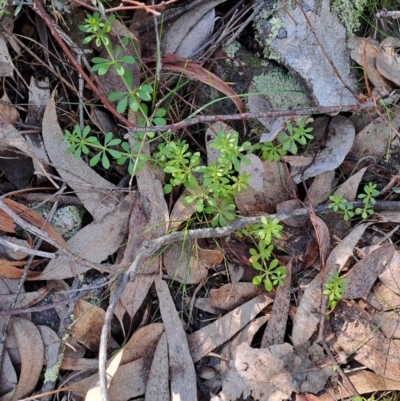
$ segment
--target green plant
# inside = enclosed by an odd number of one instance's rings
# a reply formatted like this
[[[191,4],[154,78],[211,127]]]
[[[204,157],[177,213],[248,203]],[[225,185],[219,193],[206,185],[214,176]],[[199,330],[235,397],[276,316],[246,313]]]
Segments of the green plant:
[[[332,202],[333,203],[328,204],[328,208],[332,209],[335,212],[342,214],[345,221],[346,221],[350,219],[355,216],[354,215],[353,205],[349,204],[349,203],[345,198],[344,199],[342,194],[337,194],[329,197],[329,198]]]
[[[75,158],[79,158],[83,155],[88,155],[92,149],[92,155],[89,162],[90,167],[96,166],[100,161],[104,169],[109,169],[111,165],[110,158],[115,160],[118,165],[122,165],[128,160],[128,172],[133,175],[137,169],[143,167],[148,158],[144,153],[140,152],[140,142],[136,142],[132,149],[128,143],[118,138],[114,138],[111,132],[105,133],[103,145],[96,136],[89,136],[90,130],[90,126],[85,126],[83,130],[76,124],[73,131],[65,130],[64,134],[62,138],[69,146],[66,151],[67,154],[73,154]],[[115,149],[116,145],[120,147],[120,150]]]
[[[240,143],[238,133],[224,133],[219,131],[210,146],[219,151],[219,162],[205,166],[200,165],[200,153],[190,151],[189,146],[185,141],[173,140],[174,132],[162,136],[163,141],[151,158],[153,164],[162,168],[166,174],[164,193],[169,194],[174,187],[185,186],[193,193],[185,198],[186,205],[195,202],[195,209],[198,214],[211,215],[211,226],[223,226],[235,218],[235,206],[233,200],[236,193],[246,188],[249,177],[248,173],[239,174],[241,163],[251,163],[245,154],[252,148],[249,142]],[[114,45],[109,37],[114,16],[106,17],[104,12],[96,12],[87,16],[79,29],[88,34],[83,43],[95,42],[96,46],[101,46],[107,51],[107,58],[95,57],[91,60],[93,64],[92,71],[100,75],[106,74],[110,69],[114,69],[126,87],[126,91],[113,92],[107,97],[111,101],[117,102],[116,107],[118,112],[125,113],[128,107],[138,114],[138,126],[161,126],[166,124],[166,109],[157,106],[163,102],[154,100],[155,91],[152,85],[145,83],[136,88],[133,87],[133,78],[131,72],[124,67],[135,62],[134,57],[124,54],[124,50],[128,43],[128,38],[120,37],[120,44]],[[75,126],[72,131],[66,130],[63,138],[68,144],[67,153],[72,153],[77,159],[83,155],[89,155],[89,165],[94,166],[100,163],[106,169],[110,168],[112,160],[121,165],[128,162],[128,172],[133,174],[151,159],[143,153],[141,148],[156,135],[151,131],[144,134],[136,134],[133,147],[127,142],[115,137],[109,131],[102,139],[90,134],[90,127]],[[203,181],[200,185],[197,176]]]
[[[195,203],[195,209],[197,213],[204,213],[208,215],[213,215],[211,222],[212,226],[224,226],[235,218],[235,206],[233,200],[236,193],[245,188],[250,177],[247,173],[239,174],[240,164],[250,162],[245,153],[252,145],[248,142],[238,145],[238,133],[231,133],[225,134],[220,130],[210,146],[219,151],[218,162],[205,166],[200,165],[200,152],[192,153],[186,141],[175,141],[171,140],[160,144],[157,152],[153,154],[154,163],[158,165],[169,175],[168,181],[164,188],[164,193],[170,193],[173,187],[182,185],[191,190],[192,194],[185,198],[185,204]],[[202,181],[201,186],[194,174],[200,174]]]
[[[364,193],[359,194],[356,198],[361,199],[364,204],[364,208],[357,208],[355,211],[356,214],[361,214],[362,218],[367,218],[369,214],[370,215],[371,215],[375,214],[372,208],[375,204],[376,202],[375,198],[379,195],[379,191],[376,190],[377,185],[370,182],[366,185],[364,187]]]
[[[281,157],[289,152],[293,154],[297,154],[298,150],[297,144],[304,146],[309,140],[313,139],[313,135],[311,133],[314,129],[310,127],[306,129],[305,125],[308,119],[306,118],[300,121],[298,127],[293,126],[290,122],[286,124],[286,132],[279,134],[276,141],[271,141],[262,143],[256,146],[256,149],[261,149],[261,157],[270,161],[279,161]]]
[[[243,230],[241,230],[236,234],[239,236],[247,236],[251,238],[255,244],[255,248],[251,248],[249,252],[251,256],[249,260],[253,268],[262,273],[254,277],[252,281],[255,286],[264,283],[265,290],[270,291],[277,285],[283,285],[284,280],[286,277],[285,270],[286,270],[285,266],[279,265],[279,262],[276,258],[271,260],[274,246],[271,242],[275,239],[281,239],[281,232],[283,228],[278,219],[272,219],[263,216],[260,223]]]
[[[346,288],[346,279],[339,276],[339,272],[335,271],[333,274],[328,277],[327,281],[324,286],[323,294],[327,296],[328,298],[327,304],[327,308],[328,312],[332,311],[336,306],[338,302],[342,299],[342,295]]]
[[[9,11],[7,10],[8,4],[8,0],[0,0],[0,17],[1,19],[4,15],[9,14]]]
[[[353,209],[353,205],[350,204],[341,194],[337,194],[329,197],[330,202],[327,207],[343,215],[344,220],[348,220],[356,215],[360,215],[364,219],[369,216],[374,214],[373,206],[376,202],[375,198],[379,195],[379,191],[376,190],[377,184],[369,183],[364,186],[364,193],[359,194],[357,198],[363,201],[364,207],[360,208]]]
[[[294,127],[291,123],[286,123],[286,127],[287,133],[282,133],[278,135],[278,139],[282,144],[282,149],[288,151],[289,151],[293,154],[297,154],[298,149],[296,142],[301,145],[306,145],[308,140],[313,139],[313,135],[309,133],[313,131],[313,128],[309,127],[310,128],[305,128],[305,124],[308,119],[302,119],[300,122],[298,127]]]

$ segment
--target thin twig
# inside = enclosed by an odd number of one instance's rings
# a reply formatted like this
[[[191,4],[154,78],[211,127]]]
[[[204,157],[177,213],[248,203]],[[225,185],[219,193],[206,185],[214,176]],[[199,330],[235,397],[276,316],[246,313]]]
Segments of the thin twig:
[[[53,253],[45,252],[34,249],[29,248],[19,245],[16,244],[6,240],[4,238],[0,237],[0,245],[2,245],[13,250],[15,252],[21,252],[30,255],[35,256],[52,259],[56,258],[57,255]]]
[[[159,127],[137,127],[129,129],[129,133],[125,135],[125,139],[127,139],[135,132],[147,132],[149,131],[156,132],[175,131],[190,126],[201,123],[207,123],[220,121],[241,120],[246,120],[252,118],[274,118],[288,116],[300,116],[316,114],[337,114],[341,112],[353,112],[376,107],[373,101],[353,104],[348,105],[328,106],[318,106],[301,109],[285,110],[272,110],[263,112],[245,113],[224,115],[202,116],[197,116],[180,122]],[[398,95],[388,97],[384,100],[385,104],[388,104],[398,100]]]
[[[109,279],[103,284],[98,284],[88,287],[77,290],[78,294],[72,297],[52,303],[47,304],[43,305],[29,307],[16,309],[0,311],[0,316],[10,316],[14,315],[30,313],[35,312],[40,312],[51,309],[66,305],[70,303],[74,303],[80,299],[84,298],[87,295],[94,289],[107,285],[110,282],[114,280],[114,278]],[[97,284],[101,281],[96,281]],[[74,290],[69,291],[74,293]]]

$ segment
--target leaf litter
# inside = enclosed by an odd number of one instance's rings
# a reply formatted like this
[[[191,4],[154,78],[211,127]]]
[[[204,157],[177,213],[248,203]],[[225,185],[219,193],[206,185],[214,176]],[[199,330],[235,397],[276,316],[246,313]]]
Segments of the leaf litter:
[[[0,274],[1,352],[0,400],[16,400],[34,395],[34,391],[67,392],[88,400],[125,400],[142,397],[146,400],[234,400],[238,399],[283,400],[293,396],[322,400],[400,388],[400,340],[398,310],[400,303],[400,257],[397,249],[399,213],[383,203],[379,212],[363,223],[325,209],[330,197],[341,196],[349,202],[359,201],[365,183],[377,181],[386,201],[396,201],[398,191],[398,114],[396,105],[362,116],[335,115],[313,121],[313,142],[279,158],[263,160],[260,153],[249,153],[236,172],[249,175],[248,187],[234,196],[241,222],[279,213],[283,230],[272,254],[286,269],[286,275],[272,293],[252,283],[257,274],[249,251],[258,244],[241,236],[238,230],[215,229],[215,235],[183,238],[163,246],[142,260],[134,280],[127,283],[117,302],[112,323],[107,318],[108,297],[118,293],[122,276],[151,243],[191,228],[200,230],[209,223],[198,206],[186,199],[197,195],[193,188],[175,188],[170,195],[163,192],[166,173],[148,161],[131,180],[124,166],[113,162],[109,171],[88,166],[89,155],[79,159],[66,152],[67,146],[62,137],[65,129],[90,118],[100,131],[110,131],[118,138],[124,135],[110,114],[95,107],[99,94],[84,88],[68,93],[77,75],[62,89],[56,85],[48,50],[43,53],[48,77],[33,69],[21,75],[21,46],[13,32],[19,22],[6,15],[1,23],[9,29],[0,35],[0,75],[4,80],[0,103],[1,171],[2,203],[26,223],[23,228],[4,208],[0,212],[1,247]],[[282,134],[302,123],[299,115],[274,118],[261,115],[273,109],[270,99],[252,85],[257,73],[267,74],[270,61],[260,55],[267,51],[280,53],[280,63],[299,79],[306,98],[321,106],[353,101],[355,82],[349,73],[348,55],[366,70],[368,96],[388,96],[400,82],[395,39],[376,41],[350,36],[346,48],[345,29],[324,0],[322,17],[306,1],[271,11],[255,4],[236,8],[231,15],[225,0],[176,6],[178,18],[166,25],[160,43],[153,30],[134,32],[115,20],[112,37],[129,36],[137,48],[133,51],[124,45],[119,55],[136,59],[129,67],[134,89],[144,82],[140,45],[157,42],[162,55],[154,51],[145,74],[153,75],[153,64],[159,64],[160,92],[177,85],[158,105],[169,103],[172,123],[191,117],[198,118],[196,131],[186,127],[183,134],[194,151],[201,150],[202,166],[217,165],[222,153],[210,146],[220,131],[227,136],[239,131],[242,140],[261,145],[282,141]],[[69,189],[86,209],[85,226],[65,242],[52,226],[19,197],[24,191],[41,191],[49,203],[63,202],[60,187]],[[253,35],[260,52],[257,63],[237,59],[226,49],[239,36],[239,48]],[[347,283],[333,310],[326,311],[325,285],[336,271]],[[140,4],[133,21],[140,30],[150,9],[170,15],[169,3],[156,8]],[[121,83],[117,69],[111,68],[103,82],[97,82],[107,96]],[[101,364],[105,329],[109,345],[105,356],[107,399],[104,395],[97,367]],[[58,320],[69,303],[72,307],[66,336],[60,336]],[[150,158],[162,135],[149,146],[142,143],[140,137],[128,140]],[[242,82],[232,82],[220,71],[228,66],[240,69]],[[242,124],[228,123],[234,113],[252,112],[262,128],[241,114]],[[311,70],[295,62],[301,55],[324,67]],[[220,104],[227,121],[217,115],[215,124],[206,124],[204,112],[220,113]],[[216,92],[199,105],[195,104],[205,86]],[[26,90],[15,90],[10,78],[27,79]],[[202,59],[203,52],[220,48],[211,64]],[[133,107],[126,122],[143,125]],[[92,98],[85,112],[70,104]],[[335,30],[336,41],[327,41],[325,24]],[[278,16],[286,22],[271,36],[273,23]],[[308,34],[299,37],[293,15]],[[180,81],[188,78],[189,92],[180,92]],[[27,110],[19,105],[18,96],[26,98]],[[339,376],[335,365],[350,368]],[[45,241],[38,245],[35,233]],[[151,53],[154,45],[141,51]],[[265,14],[268,22],[258,23]],[[299,209],[308,211],[298,217]]]

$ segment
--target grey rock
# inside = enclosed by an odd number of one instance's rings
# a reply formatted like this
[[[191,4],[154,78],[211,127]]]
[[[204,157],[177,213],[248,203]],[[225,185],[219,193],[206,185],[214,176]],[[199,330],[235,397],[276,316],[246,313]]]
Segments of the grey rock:
[[[305,18],[301,9],[296,6],[289,10],[290,14],[283,8],[279,9],[273,17],[280,19],[286,32],[285,39],[280,35],[276,36],[270,43],[270,48],[279,58],[279,62],[287,68],[304,86],[317,105],[326,106],[354,103],[355,99],[351,92],[346,88],[336,74],[317,41]],[[352,89],[356,88],[355,80],[350,73],[350,58],[346,43],[346,31],[336,14],[332,13],[329,8],[329,0],[316,1],[308,0],[302,2],[307,15],[318,38],[326,52],[333,62],[346,84]]]

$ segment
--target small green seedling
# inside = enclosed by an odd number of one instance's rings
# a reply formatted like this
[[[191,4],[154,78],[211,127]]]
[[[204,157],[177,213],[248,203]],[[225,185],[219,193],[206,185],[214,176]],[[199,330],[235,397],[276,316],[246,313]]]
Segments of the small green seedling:
[[[342,194],[338,194],[334,195],[329,197],[329,198],[332,203],[328,204],[328,208],[332,209],[335,212],[342,214],[345,221],[347,221],[353,217],[354,217],[355,212],[354,214],[353,206],[344,198]]]
[[[342,299],[342,295],[346,288],[346,279],[340,277],[338,272],[336,271],[331,275],[329,276],[326,283],[324,287],[323,294],[328,297],[327,306],[327,310],[329,314],[336,306],[338,302]]]
[[[371,215],[375,214],[374,213],[372,206],[376,204],[376,202],[375,198],[379,195],[379,191],[376,190],[377,185],[376,184],[368,183],[368,184],[364,186],[364,193],[358,195],[357,199],[361,199],[364,204],[364,208],[357,208],[355,212],[357,214],[361,214],[362,218],[367,218],[369,214],[370,215]]]
[[[259,285],[264,281],[264,286],[267,291],[272,291],[272,289],[278,285],[283,285],[286,276],[285,272],[286,270],[285,266],[280,266],[277,258],[270,261],[274,247],[272,243],[271,243],[273,239],[280,239],[283,226],[278,223],[280,223],[279,219],[274,219],[272,220],[266,217],[262,217],[261,224],[255,225],[239,233],[252,237],[256,247],[250,249],[250,254],[251,256],[249,260],[253,268],[263,273],[254,277],[252,281],[254,285]]]
[[[290,122],[286,124],[286,132],[279,134],[276,141],[265,142],[258,145],[254,148],[261,150],[261,158],[271,161],[279,161],[281,157],[285,155],[289,152],[295,155],[298,151],[298,147],[297,144],[304,146],[309,141],[313,139],[313,135],[311,133],[314,129],[310,127],[306,129],[305,125],[308,119],[306,118],[301,120],[298,127],[293,126]]]
[[[360,215],[364,219],[374,214],[373,206],[376,202],[375,198],[379,195],[379,191],[376,190],[377,185],[370,183],[364,186],[364,193],[359,194],[357,198],[363,201],[364,207],[362,208],[357,208],[354,210],[352,205],[340,194],[333,195],[329,197],[330,202],[327,207],[331,209],[335,212],[342,214],[345,221],[350,219],[356,215]]]
[[[285,272],[286,268],[285,266],[279,266],[279,262],[277,259],[273,259],[269,264],[261,265],[258,263],[252,263],[253,267],[257,270],[261,271],[262,274],[255,276],[252,281],[254,285],[260,285],[264,280],[264,286],[267,291],[272,291],[275,286],[279,285],[283,286],[286,276]]]

